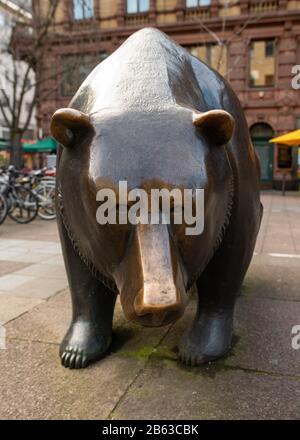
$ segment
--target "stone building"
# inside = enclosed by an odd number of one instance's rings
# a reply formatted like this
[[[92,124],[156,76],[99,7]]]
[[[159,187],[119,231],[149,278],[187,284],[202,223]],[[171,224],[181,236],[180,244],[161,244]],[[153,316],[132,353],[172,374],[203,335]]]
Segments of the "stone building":
[[[9,44],[12,31],[16,22],[21,23],[21,26],[27,26],[31,21],[32,17],[30,9],[30,0],[0,0],[0,165],[8,161],[8,151],[10,144],[10,129],[8,125],[12,123],[12,112],[9,107],[13,108],[19,104],[15,102],[22,92],[23,79],[27,70],[27,63],[23,61],[14,60],[10,52]],[[25,93],[20,110],[20,114],[19,121],[20,125],[24,125],[27,119],[28,109],[32,102],[34,97],[34,90],[31,89]],[[32,141],[36,138],[36,122],[35,111],[34,108],[27,129],[22,140],[24,143]],[[35,76],[34,71],[30,71],[27,78],[28,87],[35,82]],[[8,101],[5,98],[1,90],[5,90]],[[16,79],[14,75],[19,75]]]
[[[72,95],[84,78],[95,65],[115,50],[131,33],[145,26],[154,26],[165,32],[197,56],[221,72],[230,82],[240,99],[246,115],[254,144],[261,159],[262,183],[264,187],[279,187],[284,174],[289,188],[297,188],[297,148],[288,148],[267,143],[271,137],[300,127],[300,91],[292,87],[292,80],[295,75],[295,66],[300,65],[300,1],[278,0],[122,0],[60,0],[51,32],[51,43],[48,61],[55,74],[46,84],[51,89],[47,99],[39,103],[38,112],[38,123],[46,135],[49,133],[49,119],[54,110],[67,105]],[[47,2],[41,1],[35,5],[41,9],[46,8]],[[75,63],[76,59],[77,67],[67,69]],[[293,84],[298,84],[296,76]]]

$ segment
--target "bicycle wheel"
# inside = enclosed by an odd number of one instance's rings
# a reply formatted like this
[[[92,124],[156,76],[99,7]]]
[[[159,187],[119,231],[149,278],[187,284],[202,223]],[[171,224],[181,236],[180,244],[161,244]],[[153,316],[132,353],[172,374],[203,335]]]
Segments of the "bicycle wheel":
[[[3,223],[8,213],[8,205],[6,197],[4,195],[0,194],[0,226]]]
[[[11,209],[8,213],[10,218],[18,223],[23,224],[29,223],[35,219],[38,213],[38,203],[37,196],[29,189],[21,186],[19,187],[15,187],[15,193],[16,195],[13,201],[13,205]]]
[[[41,187],[36,190],[39,205],[38,216],[43,219],[46,220],[51,220],[56,218],[56,214],[55,191],[55,187],[53,186],[42,185]]]

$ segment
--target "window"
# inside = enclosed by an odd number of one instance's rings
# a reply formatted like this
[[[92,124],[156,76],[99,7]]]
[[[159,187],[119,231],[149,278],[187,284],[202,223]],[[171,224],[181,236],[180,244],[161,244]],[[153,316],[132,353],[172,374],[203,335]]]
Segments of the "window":
[[[192,46],[187,48],[190,52],[190,53],[206,63],[223,75],[226,75],[227,69],[227,50],[226,46],[221,46],[214,44],[204,45]]]
[[[255,87],[270,86],[274,86],[275,78],[275,40],[260,40],[258,41],[252,41],[250,48],[250,86]]]
[[[211,4],[211,0],[186,0],[186,7],[192,7],[207,6]]]
[[[62,96],[73,96],[79,88],[81,84],[97,64],[106,58],[107,54],[103,52],[99,54],[90,54],[66,55],[62,56],[62,81],[61,92]]]
[[[93,17],[93,0],[73,0],[73,16],[75,20],[80,20],[87,19]]]
[[[292,168],[292,147],[290,147],[282,146],[278,145],[278,149],[277,164],[278,168],[282,169],[283,168]]]
[[[10,130],[8,128],[4,127],[0,127],[0,138],[5,141],[8,140],[10,140]]]
[[[268,142],[273,136],[274,138],[274,132],[271,126],[265,123],[257,123],[252,126],[250,130],[251,138],[254,143],[257,141],[263,141]]]
[[[149,0],[127,0],[127,13],[136,13],[145,12],[149,11]]]
[[[273,57],[274,55],[274,41],[272,40],[268,40],[270,41],[266,41],[265,48],[265,55],[266,59],[268,57]]]

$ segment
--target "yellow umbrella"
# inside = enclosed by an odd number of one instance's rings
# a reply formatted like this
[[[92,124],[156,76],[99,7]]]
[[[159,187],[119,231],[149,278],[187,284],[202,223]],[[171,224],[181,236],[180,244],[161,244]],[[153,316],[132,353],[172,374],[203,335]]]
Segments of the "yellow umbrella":
[[[280,136],[269,140],[270,143],[275,143],[284,144],[290,146],[295,146],[300,145],[300,129],[299,129]]]

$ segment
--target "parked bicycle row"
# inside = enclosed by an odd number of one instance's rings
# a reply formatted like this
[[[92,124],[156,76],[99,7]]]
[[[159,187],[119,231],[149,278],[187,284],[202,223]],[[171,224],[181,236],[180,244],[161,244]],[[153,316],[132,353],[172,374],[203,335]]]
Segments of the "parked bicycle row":
[[[0,225],[4,222],[7,216],[18,223],[24,224],[33,221],[37,216],[44,220],[51,220],[56,217],[55,198],[55,169],[49,169],[45,168],[38,170],[28,172],[24,170],[18,170],[12,164],[8,168],[0,170]]]

